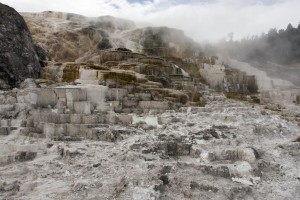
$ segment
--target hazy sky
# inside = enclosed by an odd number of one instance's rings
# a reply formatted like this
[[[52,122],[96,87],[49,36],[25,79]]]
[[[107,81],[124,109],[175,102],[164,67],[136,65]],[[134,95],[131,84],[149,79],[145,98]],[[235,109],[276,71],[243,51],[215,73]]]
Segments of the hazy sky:
[[[226,36],[233,31],[235,39],[265,32],[268,32],[269,28],[274,27],[278,29],[285,28],[290,22],[293,26],[297,26],[300,21],[300,0],[51,0],[47,1],[37,0],[1,0],[1,2],[10,6],[21,12],[39,12],[47,10],[69,12],[81,14],[87,16],[95,16],[110,15],[129,19],[139,23],[144,23],[149,25],[174,27],[184,30],[187,35],[198,41],[216,41]]]

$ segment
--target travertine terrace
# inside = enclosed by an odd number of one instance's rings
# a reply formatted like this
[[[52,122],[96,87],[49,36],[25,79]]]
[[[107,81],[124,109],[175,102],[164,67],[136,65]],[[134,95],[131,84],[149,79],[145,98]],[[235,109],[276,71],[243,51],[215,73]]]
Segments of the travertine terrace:
[[[201,199],[277,199],[300,199],[300,126],[299,95],[292,95],[287,101],[289,106],[283,105],[277,102],[272,104],[270,93],[259,93],[260,87],[255,76],[232,68],[220,63],[216,57],[200,55],[200,46],[185,36],[182,31],[171,29],[165,27],[155,28],[136,29],[132,22],[111,17],[103,17],[90,19],[79,15],[51,12],[37,13],[22,13],[38,46],[41,69],[40,76],[21,80],[17,88],[0,90],[0,199],[36,200],[69,199],[109,200],[114,199],[140,200]],[[164,45],[164,50],[157,47]]]

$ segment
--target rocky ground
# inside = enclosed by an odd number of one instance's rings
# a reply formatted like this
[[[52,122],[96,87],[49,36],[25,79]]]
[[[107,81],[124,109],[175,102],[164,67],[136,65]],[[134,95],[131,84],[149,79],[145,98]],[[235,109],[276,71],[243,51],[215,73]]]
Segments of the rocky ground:
[[[177,111],[171,110],[163,112],[153,111],[138,117],[145,117],[145,121],[151,124],[157,118],[158,125],[148,125],[144,123],[134,123],[128,126],[105,124],[98,127],[100,137],[98,141],[93,140],[71,141],[54,141],[50,139],[24,136],[18,127],[9,134],[0,136],[1,155],[0,178],[0,199],[7,199],[143,199],[296,199],[300,198],[300,174],[299,170],[300,162],[299,157],[300,143],[295,140],[299,137],[299,126],[296,122],[283,120],[277,114],[258,105],[230,100],[219,94],[210,94],[206,96],[208,104],[204,107],[184,107]]]
[[[6,18],[1,21],[0,36],[5,39],[2,43],[10,48],[0,49],[0,61],[4,64],[0,70],[0,88],[7,90],[0,93],[0,199],[18,200],[39,199],[129,199],[139,200],[202,199],[300,199],[300,175],[299,171],[300,125],[299,96],[290,95],[291,105],[288,109],[276,104],[260,105],[255,78],[232,70],[224,72],[224,66],[215,65],[217,58],[203,55],[200,46],[185,36],[182,31],[163,27],[138,29],[130,22],[110,17],[88,18],[77,15],[49,11],[37,14],[33,13],[23,13],[25,20],[11,8],[0,4],[0,12],[5,14]],[[222,92],[217,93],[205,84],[210,81],[216,82],[214,75],[219,72],[230,75],[227,79],[220,77],[221,83],[227,86],[217,88],[229,96],[244,101],[237,101],[226,98]],[[34,40],[39,46],[33,44],[25,21],[28,25]],[[12,41],[16,41],[20,46],[16,52]],[[26,37],[19,36],[20,29]],[[28,47],[29,52],[23,50],[24,45]],[[206,71],[214,72],[204,77]]]

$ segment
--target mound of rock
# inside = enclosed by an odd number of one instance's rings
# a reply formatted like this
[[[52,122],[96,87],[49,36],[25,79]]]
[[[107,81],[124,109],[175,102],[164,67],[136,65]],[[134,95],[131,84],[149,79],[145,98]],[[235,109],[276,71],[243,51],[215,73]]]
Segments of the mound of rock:
[[[0,89],[8,89],[12,87],[16,86],[26,78],[30,77],[35,78],[39,77],[40,71],[40,67],[39,59],[37,55],[31,38],[30,33],[24,20],[21,15],[12,8],[0,3],[0,14],[1,18],[0,23]]]

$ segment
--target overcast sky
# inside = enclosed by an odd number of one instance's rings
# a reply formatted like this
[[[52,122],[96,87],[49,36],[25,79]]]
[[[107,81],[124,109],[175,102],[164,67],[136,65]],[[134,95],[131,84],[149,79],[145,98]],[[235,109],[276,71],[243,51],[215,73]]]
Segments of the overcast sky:
[[[238,39],[256,34],[260,34],[263,32],[267,32],[270,28],[274,27],[278,29],[285,28],[289,23],[297,27],[300,21],[300,0],[51,0],[47,1],[39,0],[1,0],[1,2],[10,6],[21,12],[39,12],[49,10],[75,13],[93,17],[97,16],[108,15],[129,19],[134,21],[139,24],[143,23],[155,26],[168,26],[184,30],[187,35],[198,41],[217,41],[225,37],[232,32],[234,33],[234,39]]]

